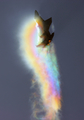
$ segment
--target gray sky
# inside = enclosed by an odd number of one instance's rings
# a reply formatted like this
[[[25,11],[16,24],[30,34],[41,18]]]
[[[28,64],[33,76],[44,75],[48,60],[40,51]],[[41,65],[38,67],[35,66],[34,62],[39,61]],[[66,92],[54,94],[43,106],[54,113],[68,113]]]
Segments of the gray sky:
[[[68,0],[41,0],[43,1],[37,0],[1,0],[0,3],[0,57],[0,120],[30,120],[31,110],[31,105],[29,101],[29,97],[31,96],[31,88],[30,90],[32,76],[30,72],[26,68],[18,55],[18,40],[17,35],[21,24],[25,19],[27,17],[31,14],[34,15],[34,11],[35,9],[40,13],[44,20],[50,17],[51,17],[55,26],[55,35],[53,41],[54,41],[59,64],[61,79],[61,87],[63,100],[62,103],[62,115],[61,120],[84,120],[84,87],[84,1],[82,0],[72,0],[74,1]]]

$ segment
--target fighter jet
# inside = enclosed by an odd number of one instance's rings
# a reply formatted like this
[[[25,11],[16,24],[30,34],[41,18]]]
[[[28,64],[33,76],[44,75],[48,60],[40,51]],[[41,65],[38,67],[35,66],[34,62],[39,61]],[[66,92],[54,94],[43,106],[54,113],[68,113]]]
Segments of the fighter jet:
[[[49,32],[49,28],[52,22],[52,18],[49,18],[50,19],[44,20],[41,18],[41,16],[39,16],[38,12],[35,10],[35,19],[38,24],[38,26],[40,26],[40,22],[41,22],[41,29],[43,29],[41,30],[42,31],[42,35],[40,36],[43,40],[39,45],[36,46],[39,47],[42,46],[43,48],[46,47],[47,45],[49,45],[53,38],[54,35],[54,33],[50,34],[50,32]],[[41,21],[39,22],[39,21]]]
[[[47,46],[48,45],[50,45],[50,41],[51,42],[54,35],[54,33],[50,34],[50,33],[51,32],[47,31],[40,36],[40,37],[44,39],[43,40],[39,45],[36,46],[38,47],[42,46],[43,48]]]
[[[49,30],[49,28],[52,22],[52,18],[46,19],[48,20],[43,20],[41,16],[39,16],[39,14],[35,9],[35,19],[38,24],[39,27],[40,22],[39,24],[39,20],[42,24],[43,29],[42,27],[42,29],[43,33]]]

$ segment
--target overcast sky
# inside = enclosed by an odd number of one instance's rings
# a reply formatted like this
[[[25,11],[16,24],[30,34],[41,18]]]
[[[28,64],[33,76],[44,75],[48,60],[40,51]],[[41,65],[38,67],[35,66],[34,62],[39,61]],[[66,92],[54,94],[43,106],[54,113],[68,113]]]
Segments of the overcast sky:
[[[48,19],[46,18],[52,17],[53,23],[55,27],[55,35],[53,41],[55,45],[58,62],[60,70],[61,82],[61,86],[62,96],[63,98],[62,105],[61,120],[84,120],[84,1],[82,0],[49,0],[0,0],[0,120],[30,120],[30,117],[32,113],[31,110],[31,105],[29,101],[29,97],[31,96],[31,88],[30,90],[32,76],[31,71],[28,70],[25,66],[18,54],[18,47],[19,49],[18,39],[17,34],[18,36],[19,30],[21,25],[27,17],[28,18],[31,14],[32,16],[34,15],[34,11],[37,10],[41,15],[43,19]]]

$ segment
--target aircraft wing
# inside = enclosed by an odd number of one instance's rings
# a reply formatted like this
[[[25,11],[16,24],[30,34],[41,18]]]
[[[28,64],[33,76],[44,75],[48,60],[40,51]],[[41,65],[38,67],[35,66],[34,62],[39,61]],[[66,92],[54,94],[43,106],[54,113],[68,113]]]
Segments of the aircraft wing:
[[[40,17],[42,16],[39,16],[39,13],[35,10],[35,17],[36,21],[38,18],[43,24],[44,20]]]
[[[52,22],[52,18],[48,18],[50,19],[45,20],[45,24],[47,28],[48,31],[49,29],[49,28]]]

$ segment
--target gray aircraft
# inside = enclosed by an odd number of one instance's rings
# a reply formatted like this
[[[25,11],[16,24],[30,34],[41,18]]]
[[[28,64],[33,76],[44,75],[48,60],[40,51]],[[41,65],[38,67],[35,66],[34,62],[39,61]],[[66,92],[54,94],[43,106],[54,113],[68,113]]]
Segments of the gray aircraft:
[[[49,28],[52,22],[52,18],[49,18],[50,19],[44,20],[41,18],[41,16],[39,16],[38,12],[35,10],[35,19],[38,24],[39,27],[39,21],[41,21],[43,29],[42,31],[43,31],[43,34],[40,37],[43,38],[43,41],[39,45],[36,46],[39,47],[42,46],[43,48],[46,47],[47,45],[49,45],[52,40],[54,35],[54,33],[50,34],[50,32],[49,32]],[[40,20],[38,21],[38,20]]]

